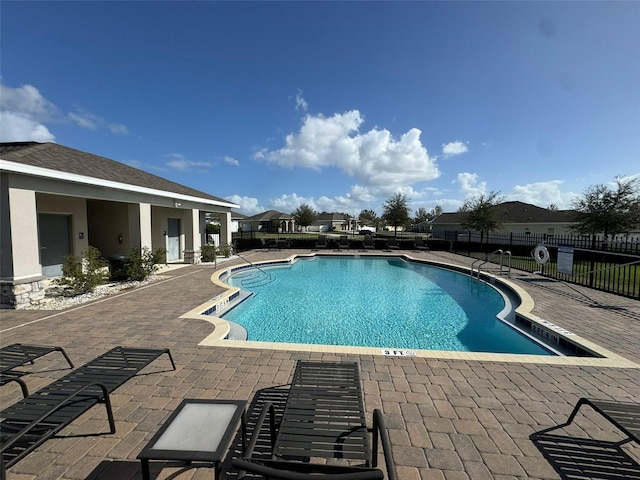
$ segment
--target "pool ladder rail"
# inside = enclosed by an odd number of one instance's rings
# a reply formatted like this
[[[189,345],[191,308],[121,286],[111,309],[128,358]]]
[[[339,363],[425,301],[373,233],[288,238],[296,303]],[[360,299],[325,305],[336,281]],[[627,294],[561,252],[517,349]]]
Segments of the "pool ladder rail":
[[[501,248],[487,254],[484,260],[478,259],[473,262],[471,266],[471,278],[474,279],[474,271],[475,273],[475,277],[480,280],[481,267],[487,263],[494,263],[490,258],[500,257],[499,265],[500,263],[500,275],[503,271],[503,267],[507,268],[507,276],[511,279],[511,259],[512,255],[510,251],[503,251]],[[506,266],[504,264],[504,259],[506,256],[508,260]],[[479,262],[483,262],[478,265],[476,271],[476,265]]]
[[[235,254],[249,264],[252,268],[245,270],[240,274],[236,274],[241,278],[241,286],[248,288],[262,286],[272,282],[276,279],[267,272],[241,255]]]

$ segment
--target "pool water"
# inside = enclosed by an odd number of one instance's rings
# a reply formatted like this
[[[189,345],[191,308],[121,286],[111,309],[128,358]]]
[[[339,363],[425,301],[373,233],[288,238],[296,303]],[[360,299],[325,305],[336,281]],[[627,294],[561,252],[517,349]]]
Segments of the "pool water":
[[[406,261],[398,258],[352,257],[315,257],[311,259],[301,259],[289,265],[239,271],[226,278],[226,282],[254,294],[221,316],[226,319],[238,323],[248,330],[248,340],[273,342],[376,347],[398,349],[415,349],[548,355],[552,353],[496,317],[505,307],[505,299],[494,287],[452,270]]]

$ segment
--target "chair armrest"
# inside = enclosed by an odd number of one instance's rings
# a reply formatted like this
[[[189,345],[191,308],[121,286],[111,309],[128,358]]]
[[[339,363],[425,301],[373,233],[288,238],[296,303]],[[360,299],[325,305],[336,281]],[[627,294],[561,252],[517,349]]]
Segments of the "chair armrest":
[[[273,448],[275,441],[276,432],[275,421],[275,406],[270,402],[265,402],[262,409],[259,417],[253,430],[252,436],[245,450],[245,455],[249,458],[253,453],[262,427],[268,413],[270,416],[270,420],[271,450],[273,454]]]
[[[377,459],[378,441],[381,441],[388,476],[389,480],[397,480],[396,470],[389,439],[382,413],[379,409],[375,409],[373,419],[373,433],[372,456],[372,466],[377,467]]]
[[[21,389],[22,393],[25,398],[29,395],[28,390],[28,389],[25,382],[18,377],[11,376],[7,375],[0,375],[0,386],[4,385],[12,381],[18,383]]]

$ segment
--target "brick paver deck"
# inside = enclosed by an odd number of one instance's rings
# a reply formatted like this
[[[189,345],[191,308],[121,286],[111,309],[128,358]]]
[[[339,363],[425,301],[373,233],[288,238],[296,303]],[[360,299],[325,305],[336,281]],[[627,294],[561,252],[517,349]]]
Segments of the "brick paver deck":
[[[16,342],[62,345],[78,366],[116,345],[171,348],[178,368],[173,372],[160,359],[112,395],[117,432],[98,434],[107,430],[104,408],[96,407],[7,471],[10,480],[51,479],[102,479],[125,480],[141,477],[136,455],[183,398],[254,399],[260,391],[288,383],[297,359],[357,360],[360,364],[369,419],[375,407],[384,410],[400,480],[516,479],[607,478],[640,478],[640,445],[623,442],[624,436],[586,407],[571,426],[532,440],[533,433],[564,422],[578,399],[583,396],[623,401],[640,401],[640,368],[588,366],[327,353],[197,346],[212,330],[206,321],[178,318],[186,312],[222,292],[210,280],[214,267],[202,264],[169,271],[163,281],[62,312],[1,310],[0,345]],[[511,281],[528,291],[535,302],[534,313],[640,365],[640,302],[550,281],[514,270]],[[63,360],[51,355],[24,369],[35,372],[24,378],[32,391],[69,372]],[[211,478],[212,469],[175,464],[152,464],[152,478],[192,479]],[[466,265],[472,260],[450,254],[405,252],[413,256]],[[3,407],[19,399],[19,389],[7,384],[0,392]],[[284,257],[296,252],[255,252],[244,255],[252,261]],[[244,262],[240,258],[219,266]]]

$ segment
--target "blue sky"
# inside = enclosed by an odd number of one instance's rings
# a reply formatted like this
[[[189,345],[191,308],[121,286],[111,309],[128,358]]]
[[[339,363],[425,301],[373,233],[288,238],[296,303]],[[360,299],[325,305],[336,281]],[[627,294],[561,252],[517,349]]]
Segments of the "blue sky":
[[[420,207],[455,211],[465,199],[498,190],[509,200],[565,208],[590,185],[611,183],[617,175],[640,176],[640,2],[58,2],[1,2],[1,141],[50,141],[114,159],[239,204],[238,211],[250,215],[269,209],[290,213],[305,202],[317,210],[357,214],[365,208],[381,213],[384,201],[396,192],[406,193],[413,214]]]

